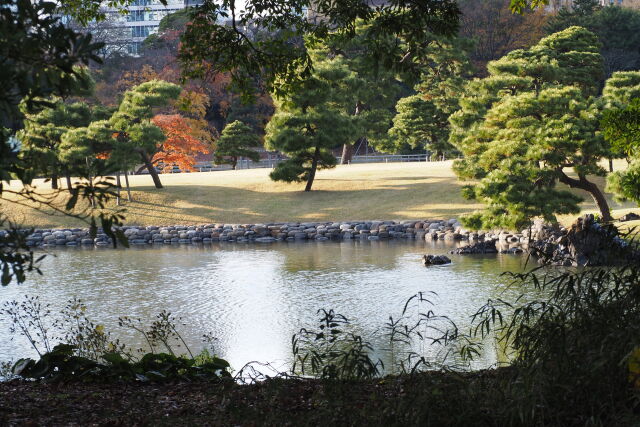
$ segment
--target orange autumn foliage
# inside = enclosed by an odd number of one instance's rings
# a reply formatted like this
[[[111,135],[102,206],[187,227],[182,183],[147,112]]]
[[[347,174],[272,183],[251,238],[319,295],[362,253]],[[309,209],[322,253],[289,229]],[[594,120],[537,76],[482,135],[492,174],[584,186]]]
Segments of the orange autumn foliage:
[[[155,116],[152,120],[154,124],[162,129],[166,136],[166,139],[156,154],[152,157],[152,164],[162,163],[166,167],[176,165],[182,170],[194,170],[194,166],[196,162],[196,157],[200,154],[210,154],[212,147],[212,139],[207,127],[206,121],[202,120],[187,118],[177,114],[160,114]]]

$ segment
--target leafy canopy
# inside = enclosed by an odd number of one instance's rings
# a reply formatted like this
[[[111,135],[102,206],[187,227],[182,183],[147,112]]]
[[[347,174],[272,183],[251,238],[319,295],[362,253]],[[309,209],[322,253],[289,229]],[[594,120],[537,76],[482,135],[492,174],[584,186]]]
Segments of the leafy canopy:
[[[162,128],[155,124],[151,120],[155,114],[154,109],[167,106],[171,100],[177,99],[181,91],[180,87],[174,84],[157,80],[153,80],[134,87],[125,93],[123,99],[118,108],[109,119],[93,122],[87,127],[78,129],[67,136],[63,142],[64,157],[69,159],[74,158],[93,157],[97,154],[102,154],[117,171],[141,162],[146,165],[157,188],[162,187],[155,168],[151,164],[152,158],[161,148],[167,137]]]
[[[261,142],[260,138],[252,128],[241,121],[233,121],[226,126],[217,142],[217,148],[215,154],[215,161],[218,163],[229,163],[235,168],[239,157],[247,157],[255,162],[260,159],[260,154],[252,149],[259,146]]]
[[[602,44],[601,51],[604,61],[606,75],[608,76],[617,71],[638,69],[640,65],[640,11],[626,7],[602,7],[598,0],[577,0],[571,10],[563,8],[558,14],[549,20],[546,30],[548,34],[561,31],[572,26],[581,26],[596,34]]]
[[[420,82],[416,87],[417,94],[401,99],[396,106],[397,114],[393,120],[393,126],[389,131],[393,151],[399,151],[407,144],[412,148],[426,149],[439,156],[456,151],[448,141],[449,133],[449,116],[459,108],[458,101],[463,93],[465,83],[470,75],[471,68],[467,55],[470,45],[468,41],[459,38],[449,39],[435,39],[434,42],[423,48],[419,61],[415,61],[415,67],[420,75]]]
[[[155,165],[162,163],[163,167],[168,169],[176,164],[182,171],[194,171],[198,155],[210,153],[212,142],[209,132],[204,129],[201,121],[183,116],[179,114],[158,114],[152,118],[151,122],[162,130],[166,138],[152,158],[151,163]]]
[[[378,149],[384,149],[388,144],[387,132],[391,124],[395,104],[400,97],[406,94],[408,90],[397,74],[368,55],[370,41],[366,38],[371,25],[359,20],[356,24],[353,37],[335,37],[314,46],[309,52],[315,65],[326,64],[343,67],[350,72],[349,78],[343,80],[341,93],[336,93],[334,99],[338,108],[351,117],[356,137],[343,147],[342,163],[350,163],[355,144],[366,143]],[[393,39],[384,39],[378,43],[393,43]],[[406,74],[410,74],[408,66]]]
[[[355,77],[354,73],[348,69],[339,57],[317,65],[313,75],[307,79],[286,97],[276,103],[276,112],[267,126],[265,144],[268,149],[280,151],[289,158],[278,164],[270,175],[271,179],[289,182],[307,181],[305,191],[310,191],[317,169],[334,167],[337,161],[331,150],[355,139],[356,129],[353,125],[353,117],[349,115],[341,108],[345,82]]]
[[[632,200],[640,205],[640,71],[632,72],[617,72],[607,81],[602,95],[608,102],[610,109],[604,112],[602,120],[602,128],[604,136],[611,144],[614,149],[622,153],[630,163],[625,170],[615,172],[608,177],[607,189],[615,194],[620,200]]]
[[[499,60],[489,63],[489,77],[469,82],[466,96],[460,100],[461,110],[451,116],[452,131],[450,140],[466,157],[455,162],[454,169],[461,178],[479,179],[478,183],[466,187],[465,196],[482,200],[488,207],[466,218],[467,225],[474,228],[518,228],[526,226],[533,217],[540,217],[553,222],[557,214],[578,213],[581,198],[568,191],[557,188],[558,182],[588,191],[597,202],[604,218],[609,218],[609,210],[601,191],[587,179],[587,175],[605,175],[597,161],[608,154],[608,148],[598,131],[601,104],[589,95],[596,93],[598,79],[602,72],[602,61],[598,51],[598,42],[593,34],[581,27],[573,27],[543,39],[530,49],[513,51]],[[572,168],[578,179],[566,175],[565,168]]]
[[[324,40],[341,37],[353,38],[356,33],[356,23],[361,22],[368,26],[364,40],[368,41],[365,54],[390,67],[402,68],[404,58],[414,55],[419,46],[433,34],[454,35],[458,27],[459,9],[453,0],[425,0],[418,2],[394,0],[373,8],[362,0],[286,0],[248,1],[242,11],[235,0],[205,0],[202,5],[193,10],[192,20],[183,37],[179,56],[187,76],[202,76],[208,73],[230,73],[232,90],[249,96],[254,88],[256,76],[262,76],[265,85],[278,96],[285,93],[294,85],[311,76],[314,62],[307,49]],[[405,46],[382,42],[396,37],[405,40]]]

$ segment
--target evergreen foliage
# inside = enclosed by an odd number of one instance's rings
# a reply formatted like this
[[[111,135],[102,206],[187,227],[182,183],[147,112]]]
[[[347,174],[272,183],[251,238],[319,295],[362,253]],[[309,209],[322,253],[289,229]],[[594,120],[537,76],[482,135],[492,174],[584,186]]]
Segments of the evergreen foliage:
[[[32,111],[35,107],[47,105],[47,99],[52,96],[63,97],[77,93],[81,82],[85,82],[85,69],[80,64],[88,65],[90,61],[100,61],[95,52],[103,46],[92,42],[90,34],[81,35],[64,26],[55,12],[56,4],[52,2],[21,0],[0,0],[0,58],[3,58],[3,65],[0,69],[0,127],[15,127],[22,121],[19,106],[22,102],[28,110]]]
[[[437,111],[433,104],[424,99],[423,94],[415,94],[399,100],[396,106],[397,113],[393,120],[393,127],[389,129],[389,133],[397,152],[406,144],[413,148],[421,148],[430,146],[430,142],[435,140],[437,143],[439,135],[435,136],[430,132],[432,128]]]
[[[554,221],[557,214],[578,213],[581,199],[568,191],[556,188],[558,182],[587,191],[595,200],[605,221],[611,220],[608,204],[601,190],[588,179],[588,175],[604,175],[605,171],[599,166],[598,161],[609,154],[609,149],[598,131],[601,104],[590,95],[597,93],[599,79],[602,73],[602,63],[595,35],[581,27],[573,27],[543,39],[529,50],[517,50],[489,64],[489,77],[469,82],[467,89],[468,94],[460,100],[461,110],[451,116],[452,133],[450,140],[466,157],[453,165],[458,177],[481,180],[476,184],[468,186],[464,195],[483,201],[487,208],[464,219],[471,228],[520,228],[528,225],[533,217],[542,217],[548,221]],[[572,168],[576,178],[567,174],[567,168]]]
[[[270,176],[274,181],[299,182],[306,181],[305,191],[310,191],[317,169],[330,168],[336,166],[336,159],[331,150],[353,140],[357,130],[353,124],[352,118],[342,108],[342,104],[345,82],[354,78],[354,73],[349,70],[340,58],[317,64],[313,75],[307,79],[286,97],[276,102],[276,112],[267,126],[265,144],[268,149],[280,151],[289,158],[278,164]]]
[[[603,96],[607,102],[609,107],[619,108],[624,107],[630,103],[634,99],[640,98],[640,71],[629,71],[627,72],[616,72],[607,80],[603,92]]]
[[[79,129],[66,135],[63,144],[64,158],[70,160],[85,157],[94,158],[96,154],[105,153],[104,157],[110,158],[109,163],[117,170],[142,162],[149,172],[157,189],[162,187],[158,173],[152,162],[152,158],[166,138],[163,130],[151,121],[154,114],[154,108],[167,106],[171,100],[177,99],[181,91],[179,86],[159,80],[153,80],[134,87],[125,93],[123,99],[118,108],[108,120],[103,120],[91,123],[88,127]]]
[[[357,21],[370,26],[366,36],[369,41],[365,54],[389,67],[403,67],[402,58],[417,48],[434,34],[449,36],[454,35],[458,28],[459,8],[454,0],[425,0],[418,2],[381,2],[374,8],[360,0],[327,1],[293,0],[278,0],[258,1],[250,0],[241,11],[237,1],[207,1],[195,11],[192,21],[183,37],[179,56],[188,77],[199,77],[212,72],[229,73],[232,79],[231,86],[235,90],[249,96],[253,93],[256,76],[261,76],[268,88],[279,96],[284,94],[312,74],[314,63],[308,48],[320,41],[340,37],[355,37]],[[377,42],[397,37],[406,40],[406,50],[393,43]],[[221,22],[227,18],[231,21],[231,26]],[[251,34],[247,34],[246,28],[251,28]],[[258,32],[261,37],[253,37]]]
[[[24,108],[25,122],[24,129],[18,132],[17,136],[22,145],[22,154],[32,162],[35,168],[34,172],[45,175],[51,178],[51,184],[54,189],[58,188],[58,176],[69,172],[66,162],[61,159],[60,146],[63,135],[73,129],[88,126],[93,118],[90,108],[87,104],[79,102],[67,104],[60,99],[52,101],[51,106],[42,109],[36,113],[29,113]]]
[[[125,93],[118,109],[109,120],[109,125],[117,134],[116,138],[123,145],[123,149],[128,150],[133,155],[137,155],[146,167],[154,182],[157,189],[162,187],[157,171],[150,161],[166,137],[161,128],[151,122],[155,108],[167,106],[171,100],[177,99],[181,91],[180,87],[174,84],[158,80],[153,80],[134,87]]]
[[[336,99],[337,103],[347,115],[352,116],[352,121],[355,128],[356,139],[344,144],[340,164],[350,163],[354,154],[354,149],[364,143],[372,146],[376,149],[388,151],[395,148],[390,146],[387,133],[391,125],[395,105],[399,98],[409,92],[405,84],[400,80],[396,74],[368,55],[371,41],[368,37],[371,26],[359,20],[355,27],[353,37],[337,37],[310,50],[310,55],[315,63],[337,61],[352,73],[350,77],[343,82],[344,87],[340,100]],[[393,39],[384,39],[379,43],[390,43]]]
[[[217,148],[215,154],[215,159],[216,163],[227,163],[231,164],[233,169],[236,169],[239,157],[246,157],[255,162],[259,161],[260,157],[259,153],[251,149],[260,145],[260,138],[251,127],[240,121],[233,121],[226,126],[217,142]]]
[[[407,144],[412,148],[425,149],[433,153],[438,157],[455,152],[455,148],[448,142],[449,132],[448,117],[459,108],[458,101],[463,92],[465,83],[472,72],[467,53],[471,43],[463,39],[437,39],[421,52],[420,59],[415,61],[414,65],[421,78],[421,83],[416,86],[417,94],[401,99],[396,106],[397,114],[393,120],[393,127],[388,131],[391,138],[390,144],[398,151]]]
[[[632,200],[640,204],[640,72],[617,72],[607,81],[603,92],[603,96],[611,108],[603,113],[602,126],[604,135],[621,157],[626,157],[629,163],[628,167],[624,170],[614,172],[608,176],[607,190],[612,192],[621,200]]]
[[[602,7],[598,0],[576,0],[570,10],[563,8],[558,14],[550,19],[546,29],[548,34],[558,32],[573,26],[581,26],[596,34],[602,44],[601,51],[604,61],[606,75],[608,76],[617,71],[638,69],[640,65],[640,11],[624,7]]]

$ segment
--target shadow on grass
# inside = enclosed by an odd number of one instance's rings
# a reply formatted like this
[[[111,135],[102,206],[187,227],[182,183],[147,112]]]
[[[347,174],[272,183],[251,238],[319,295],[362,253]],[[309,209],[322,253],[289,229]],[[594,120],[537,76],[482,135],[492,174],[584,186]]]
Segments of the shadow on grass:
[[[328,220],[383,219],[402,217],[398,212],[415,212],[414,217],[424,212],[424,218],[437,218],[455,216],[472,210],[476,207],[460,197],[460,185],[455,179],[437,178],[412,178],[413,183],[383,184],[375,188],[349,191],[327,190],[276,192],[267,192],[218,186],[201,187],[184,192],[179,188],[156,191],[153,187],[138,187],[134,193],[134,202],[125,203],[129,217],[134,221],[183,219],[190,222],[252,222]],[[436,209],[429,209],[429,201],[436,202]],[[154,198],[162,199],[157,201],[149,200]],[[468,204],[468,209],[460,207]],[[189,207],[180,207],[181,203]]]

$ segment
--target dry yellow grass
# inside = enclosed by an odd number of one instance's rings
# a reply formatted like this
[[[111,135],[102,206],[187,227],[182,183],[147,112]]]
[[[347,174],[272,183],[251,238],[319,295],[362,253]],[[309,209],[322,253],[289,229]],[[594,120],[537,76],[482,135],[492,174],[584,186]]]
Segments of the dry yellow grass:
[[[371,219],[437,219],[454,217],[481,207],[481,205],[461,199],[460,188],[463,184],[457,180],[451,169],[451,162],[423,163],[355,164],[318,172],[312,193],[303,192],[303,184],[289,184],[272,182],[267,175],[271,170],[265,169],[161,175],[165,189],[155,190],[148,175],[130,177],[134,201],[125,203],[127,223],[134,225],[159,225],[215,223],[260,223],[280,221],[350,220]],[[37,227],[63,227],[80,225],[76,220],[49,212],[41,212],[3,200],[0,205],[3,213],[25,225]],[[590,198],[585,197],[584,209],[588,211],[596,209]],[[612,209],[630,209],[633,205],[619,205],[612,202]],[[40,182],[39,187],[46,188],[47,184]],[[17,189],[19,184],[15,182],[12,187]]]

